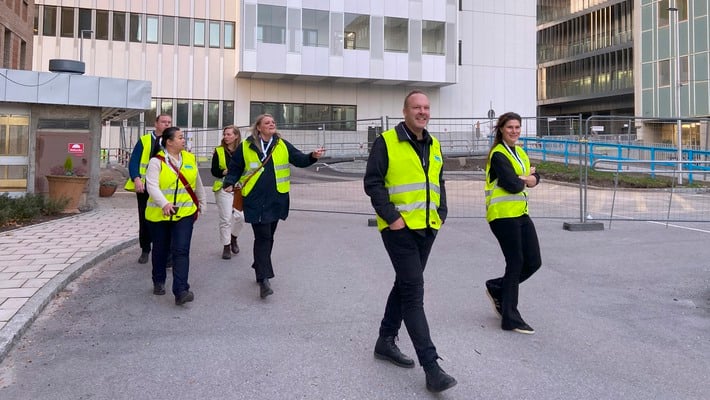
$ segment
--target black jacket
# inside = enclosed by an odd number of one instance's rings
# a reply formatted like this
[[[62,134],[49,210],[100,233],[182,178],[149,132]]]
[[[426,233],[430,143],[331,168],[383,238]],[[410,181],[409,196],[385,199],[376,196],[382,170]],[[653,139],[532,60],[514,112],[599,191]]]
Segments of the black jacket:
[[[400,213],[396,210],[395,206],[390,200],[389,195],[384,183],[384,179],[388,169],[389,162],[386,144],[382,136],[378,136],[373,143],[368,160],[364,180],[364,187],[366,194],[370,197],[372,205],[378,215],[385,220],[389,225],[401,217]],[[399,141],[409,141],[416,153],[423,159],[428,161],[429,157],[429,149],[433,141],[427,130],[424,130],[422,141],[418,141],[410,140],[403,122],[400,122],[395,128]],[[440,184],[440,203],[438,211],[443,223],[447,216],[447,207],[445,185],[442,168],[439,178]],[[427,171],[428,165],[422,167]]]
[[[244,199],[244,215],[246,223],[271,223],[280,219],[285,220],[289,213],[290,202],[288,193],[279,193],[276,188],[276,182],[273,159],[270,158],[264,166],[264,171],[258,176],[250,179],[258,179],[249,194]],[[261,154],[261,149],[254,144],[254,140],[251,136],[241,142],[233,155],[228,165],[229,173],[224,179],[224,187],[232,186],[239,180],[245,168],[243,153],[243,146],[247,145],[257,153]],[[289,156],[289,163],[300,168],[308,167],[318,160],[310,154],[305,154],[297,149],[287,141],[274,135],[274,141],[270,147],[269,154],[275,149],[279,141],[283,141],[287,148]]]
[[[522,192],[525,188],[525,183],[519,178],[509,160],[505,155],[499,152],[495,152],[491,158],[491,166],[489,170],[488,182],[493,182],[497,177],[499,186],[508,192],[514,194]],[[536,177],[538,184],[540,180],[540,176],[537,172],[531,175]]]

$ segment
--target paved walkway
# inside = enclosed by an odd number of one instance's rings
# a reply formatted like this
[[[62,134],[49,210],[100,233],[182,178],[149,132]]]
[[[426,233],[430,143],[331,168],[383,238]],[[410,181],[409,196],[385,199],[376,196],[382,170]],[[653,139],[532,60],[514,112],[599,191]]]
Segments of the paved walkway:
[[[112,198],[100,198],[98,207],[93,211],[22,228],[0,233],[0,360],[6,355],[12,345],[29,326],[49,301],[71,281],[98,261],[123,249],[137,243],[138,222],[136,216],[135,195],[127,192],[117,192]]]

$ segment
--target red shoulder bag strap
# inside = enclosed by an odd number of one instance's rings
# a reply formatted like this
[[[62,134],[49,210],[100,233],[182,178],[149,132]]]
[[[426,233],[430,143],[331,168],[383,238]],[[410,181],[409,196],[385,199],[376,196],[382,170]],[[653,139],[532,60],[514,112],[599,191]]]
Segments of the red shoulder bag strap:
[[[199,201],[194,191],[191,186],[181,172],[171,163],[166,161],[166,159],[161,155],[155,155],[154,157],[158,158],[158,159],[167,164],[177,173],[180,181],[183,185],[195,204],[199,208]]]

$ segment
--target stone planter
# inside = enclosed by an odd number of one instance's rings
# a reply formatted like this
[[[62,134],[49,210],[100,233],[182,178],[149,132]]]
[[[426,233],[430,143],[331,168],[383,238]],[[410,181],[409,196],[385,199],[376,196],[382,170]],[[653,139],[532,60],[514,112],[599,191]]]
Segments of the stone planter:
[[[100,185],[99,188],[99,196],[102,197],[111,197],[115,192],[118,186],[114,185]]]
[[[47,175],[46,178],[48,182],[49,191],[48,195],[50,199],[59,200],[63,198],[68,199],[68,201],[62,213],[80,213],[78,207],[81,200],[84,189],[89,178],[84,176],[73,176],[51,175]]]

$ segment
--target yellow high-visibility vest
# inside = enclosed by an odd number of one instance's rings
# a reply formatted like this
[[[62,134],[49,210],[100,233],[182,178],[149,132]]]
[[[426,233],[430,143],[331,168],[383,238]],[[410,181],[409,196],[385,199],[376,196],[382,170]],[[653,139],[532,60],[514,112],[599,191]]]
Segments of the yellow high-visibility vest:
[[[183,184],[178,178],[172,166],[167,164],[167,157],[162,150],[156,155],[162,155],[166,161],[161,163],[161,169],[159,177],[159,186],[164,196],[172,203],[178,207],[177,213],[171,216],[165,216],[161,207],[154,201],[153,196],[149,197],[145,214],[146,220],[154,222],[169,221],[174,221],[194,214],[197,210],[197,206]],[[185,178],[187,182],[192,188],[196,187],[197,182],[198,168],[195,156],[184,150],[181,152],[182,164],[179,170]]]
[[[140,140],[142,144],[143,148],[139,168],[139,172],[141,179],[145,186],[145,176],[150,157],[151,150],[153,141],[153,134],[147,134],[142,136],[141,136]],[[133,180],[130,176],[123,188],[128,191],[135,191],[135,184]]]
[[[390,200],[400,213],[407,227],[411,229],[423,229],[429,227],[439,230],[441,223],[441,219],[438,213],[440,202],[440,184],[439,177],[444,164],[439,141],[432,136],[432,143],[429,150],[428,171],[425,173],[421,160],[409,141],[400,141],[395,130],[391,129],[382,134],[387,150],[389,162],[387,171],[385,175],[385,186],[389,193]],[[378,215],[377,217],[378,229],[381,231],[388,227],[388,223]]]
[[[288,149],[282,139],[278,141],[272,152],[272,157],[276,182],[276,188],[279,193],[288,193],[290,189],[290,169]],[[259,169],[242,188],[242,195],[246,197],[251,191],[264,170],[261,166],[260,154],[253,150],[247,141],[242,144],[245,166],[244,171],[240,179],[240,184],[258,168]]]
[[[503,144],[497,144],[490,153],[486,168],[485,198],[486,206],[486,218],[488,222],[501,218],[511,218],[520,216],[528,213],[527,190],[524,190],[519,193],[510,193],[498,185],[498,179],[490,181],[489,177],[492,155],[498,152],[504,154],[510,162],[518,176],[524,176],[529,174],[530,168],[529,158],[521,146],[515,146],[514,149],[517,158],[507,150]]]
[[[218,164],[221,172],[228,168],[227,167],[226,153],[223,145],[215,148],[216,153],[218,158]],[[213,192],[219,191],[223,186],[223,178],[221,179],[217,178],[212,187]]]

